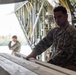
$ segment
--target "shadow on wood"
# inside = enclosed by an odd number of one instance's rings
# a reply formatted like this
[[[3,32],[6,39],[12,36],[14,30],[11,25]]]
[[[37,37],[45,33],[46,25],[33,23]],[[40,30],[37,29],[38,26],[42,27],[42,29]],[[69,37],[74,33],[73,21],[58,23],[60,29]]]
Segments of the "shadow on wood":
[[[11,75],[6,71],[5,71],[0,65],[0,75]]]

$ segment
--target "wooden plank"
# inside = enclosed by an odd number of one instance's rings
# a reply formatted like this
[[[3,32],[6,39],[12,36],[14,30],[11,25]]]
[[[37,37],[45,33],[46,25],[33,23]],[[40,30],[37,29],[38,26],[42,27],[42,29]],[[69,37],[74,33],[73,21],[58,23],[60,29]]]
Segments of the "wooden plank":
[[[16,54],[15,52],[15,56],[22,58],[26,58],[27,57],[23,54],[17,52]]]
[[[64,68],[51,64],[46,63],[41,61],[35,60],[31,60],[34,61],[36,63],[44,66],[57,71],[60,72],[71,75],[76,75],[76,72],[68,69]]]
[[[55,65],[46,63],[41,61],[35,60],[30,60],[40,65],[42,65],[46,67],[57,71],[60,72],[72,75],[76,75],[76,72],[71,70],[60,67]],[[17,52],[17,56],[25,59],[26,56],[22,54],[18,53]]]
[[[29,74],[34,75],[39,75],[35,73],[17,64],[1,56],[0,57],[0,66],[4,68],[10,75],[31,75]],[[1,75],[3,74],[0,73],[0,74]],[[1,69],[0,71],[1,72]],[[4,73],[4,75],[5,75],[5,74]],[[7,74],[6,73],[6,75],[7,75]]]
[[[41,65],[37,64],[33,62],[28,61],[17,57],[6,54],[0,54],[0,56],[7,58],[5,59],[9,59],[9,60],[14,62],[19,65],[23,66],[23,67],[28,69],[38,74],[39,75],[69,75],[66,73],[58,72],[58,71],[51,69],[48,68]]]

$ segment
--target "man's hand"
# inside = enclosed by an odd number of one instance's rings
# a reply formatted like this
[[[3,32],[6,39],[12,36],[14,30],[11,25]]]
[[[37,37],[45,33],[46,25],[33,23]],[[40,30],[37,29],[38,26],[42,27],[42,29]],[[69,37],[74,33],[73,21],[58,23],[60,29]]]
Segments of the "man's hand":
[[[36,59],[36,56],[35,56],[31,54],[24,58],[25,59],[27,60]]]
[[[23,59],[29,60],[30,57],[28,56]]]
[[[24,59],[29,60],[32,58],[36,59],[36,55],[37,56],[35,51],[32,51],[29,55],[24,58]]]

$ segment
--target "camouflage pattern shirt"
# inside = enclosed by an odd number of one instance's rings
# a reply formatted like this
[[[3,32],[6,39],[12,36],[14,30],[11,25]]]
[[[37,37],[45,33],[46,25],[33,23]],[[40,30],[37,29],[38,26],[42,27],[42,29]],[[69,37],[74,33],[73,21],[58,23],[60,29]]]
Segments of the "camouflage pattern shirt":
[[[52,45],[53,45],[55,49],[55,53],[53,57],[49,62],[53,64],[58,65],[64,67],[68,65],[68,64],[75,65],[76,65],[76,30],[73,26],[68,23],[66,23],[66,27],[65,25],[64,29],[62,29],[59,27],[57,27],[53,29],[50,31],[49,32],[46,37],[45,37],[37,44],[33,50],[33,52],[37,55],[41,54],[43,52]]]
[[[13,45],[11,46],[12,41],[10,41],[8,45],[9,49],[14,51],[15,52],[20,52],[21,46],[20,42],[18,41]]]

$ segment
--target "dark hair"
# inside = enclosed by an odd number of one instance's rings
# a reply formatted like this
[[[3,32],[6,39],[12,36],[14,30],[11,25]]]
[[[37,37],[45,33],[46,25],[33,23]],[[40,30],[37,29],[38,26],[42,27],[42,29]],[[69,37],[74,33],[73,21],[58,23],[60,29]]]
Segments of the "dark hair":
[[[17,36],[15,35],[13,36],[12,37],[12,38],[16,38],[17,40]]]
[[[53,12],[57,12],[60,11],[64,14],[67,14],[67,11],[65,7],[61,6],[58,6],[54,8]]]

